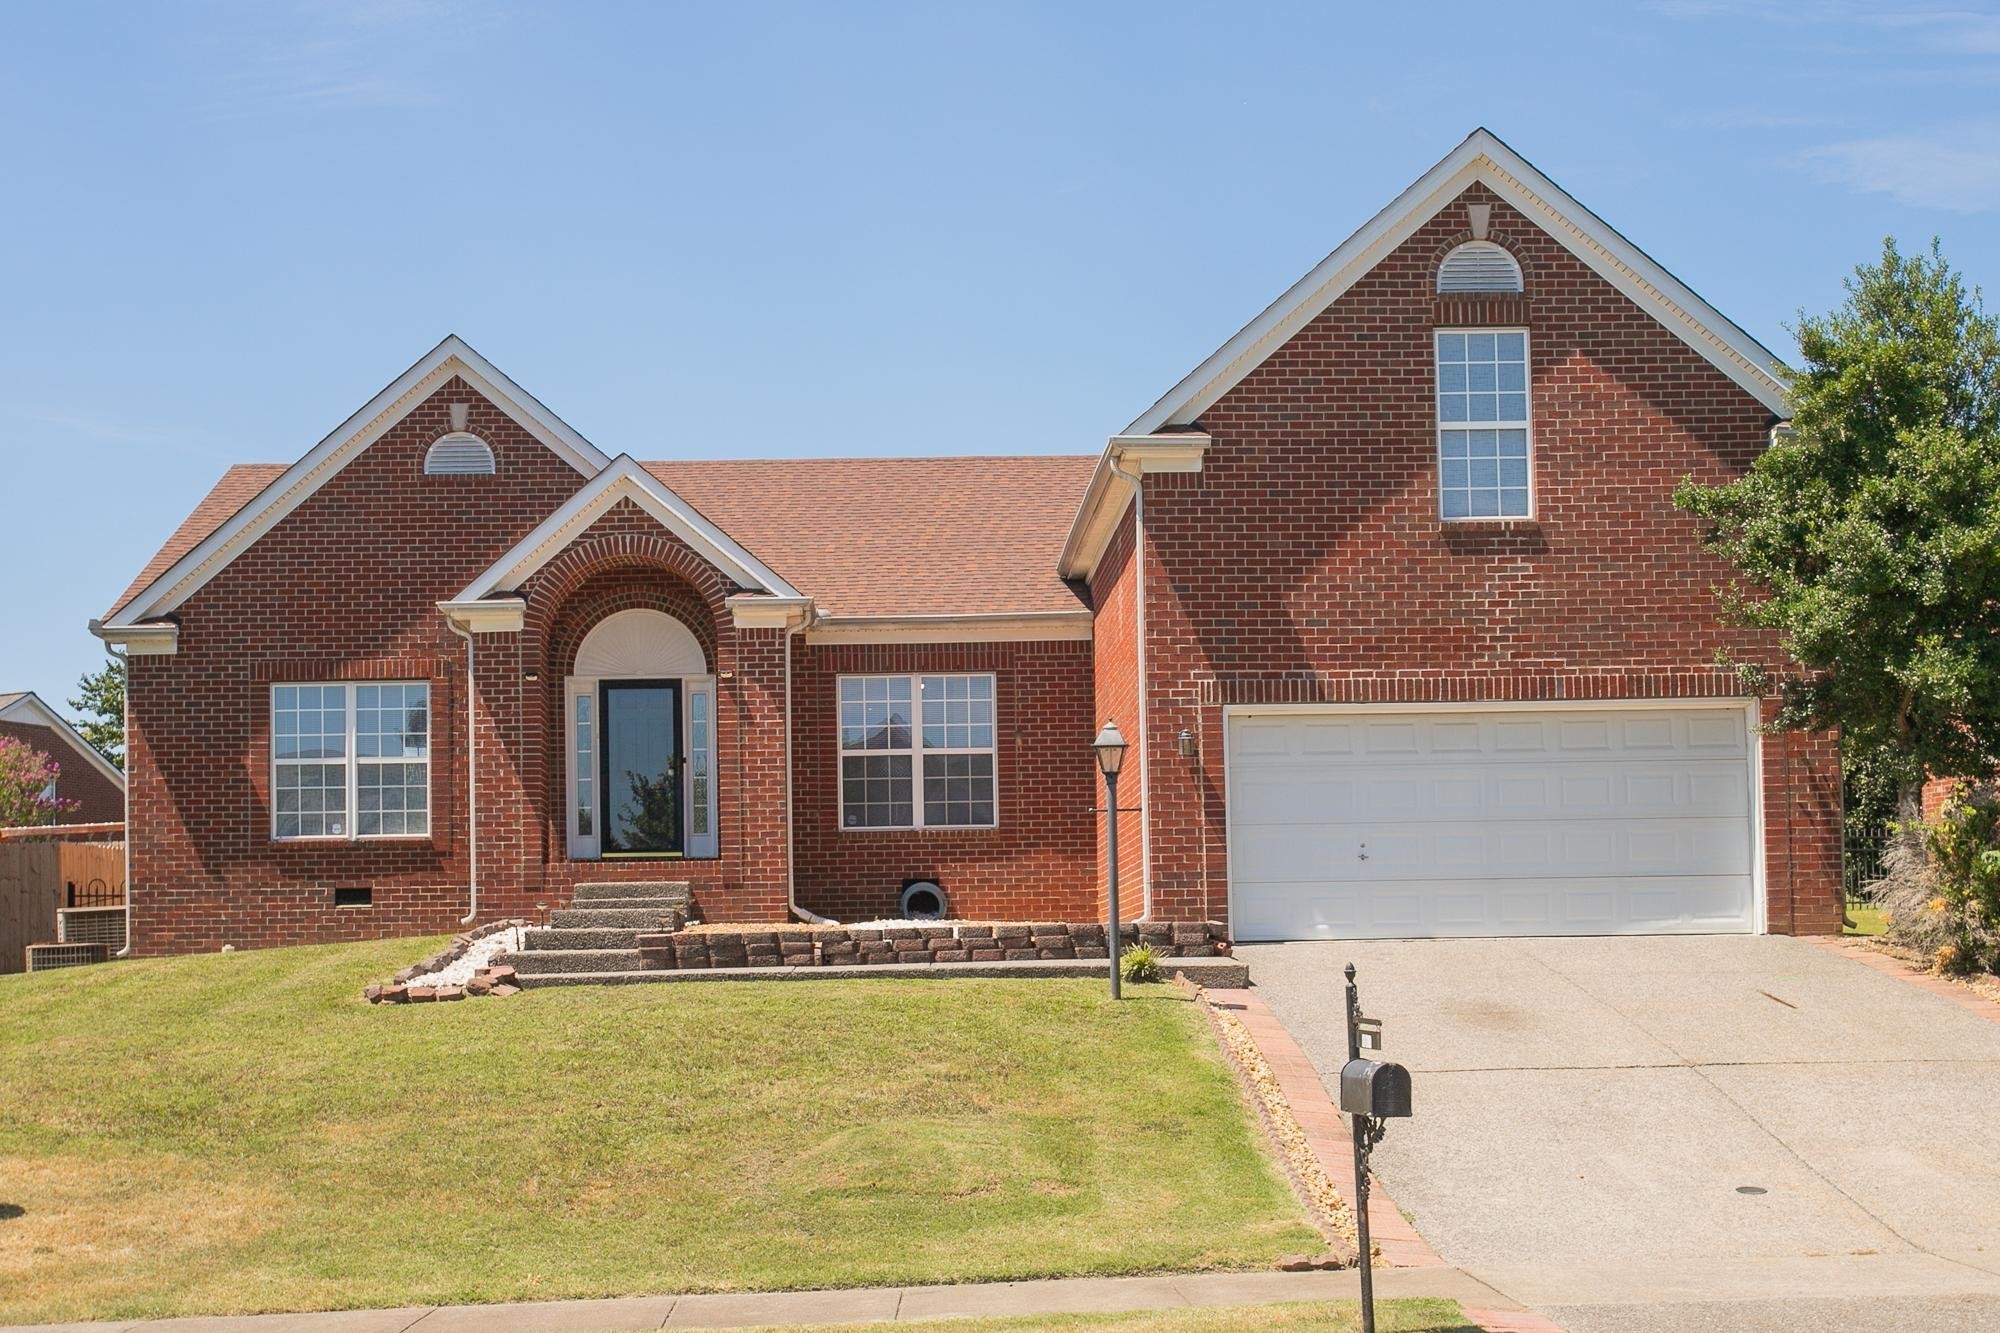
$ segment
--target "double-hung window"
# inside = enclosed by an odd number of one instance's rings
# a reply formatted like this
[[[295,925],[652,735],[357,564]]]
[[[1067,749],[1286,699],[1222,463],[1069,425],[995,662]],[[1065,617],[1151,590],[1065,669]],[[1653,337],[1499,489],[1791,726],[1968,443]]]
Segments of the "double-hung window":
[[[838,684],[842,827],[849,829],[878,829],[995,826],[997,818],[994,676],[986,674],[841,676]]]
[[[280,684],[272,687],[273,836],[279,840],[427,836],[430,831],[429,792],[429,684],[371,682],[346,684]]]
[[[1440,513],[1445,520],[1526,517],[1531,515],[1530,451],[1527,334],[1519,330],[1439,331],[1435,332]]]

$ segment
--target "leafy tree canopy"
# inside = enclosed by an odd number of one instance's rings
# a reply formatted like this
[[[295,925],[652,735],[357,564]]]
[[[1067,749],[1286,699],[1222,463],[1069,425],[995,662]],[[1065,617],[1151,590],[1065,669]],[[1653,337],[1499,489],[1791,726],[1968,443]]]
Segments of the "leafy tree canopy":
[[[56,822],[58,816],[77,808],[78,802],[45,794],[59,778],[60,766],[48,756],[24,742],[10,738],[0,738],[0,827],[12,828],[42,826]]]
[[[69,706],[84,718],[77,729],[89,743],[120,769],[124,767],[126,663],[113,657],[97,671],[84,674],[79,681],[79,695],[69,700]]]
[[[1802,671],[1783,674],[1781,729],[1839,727],[1850,750],[1871,752],[1908,795],[1925,775],[1986,775],[2000,752],[2000,328],[1933,243],[1928,252],[1904,256],[1891,238],[1877,263],[1857,267],[1838,310],[1801,320],[1798,337],[1803,366],[1792,374],[1792,427],[1735,482],[1714,488],[1683,482],[1675,501],[1703,521],[1704,540],[1741,570],[1743,580],[1723,592],[1726,610],[1737,623],[1775,630]],[[1745,668],[1755,676],[1775,663]]]

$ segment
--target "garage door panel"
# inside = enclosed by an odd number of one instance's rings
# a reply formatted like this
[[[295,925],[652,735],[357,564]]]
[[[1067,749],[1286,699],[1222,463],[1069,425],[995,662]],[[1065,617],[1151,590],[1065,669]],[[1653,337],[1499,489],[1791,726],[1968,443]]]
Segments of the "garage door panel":
[[[1277,763],[1239,754],[1231,776],[1231,796],[1238,801],[1237,821],[1248,825],[1310,822],[1363,823],[1420,816],[1536,818],[1583,814],[1640,817],[1679,815],[1737,817],[1747,808],[1748,776],[1743,762],[1682,760],[1669,764],[1610,762],[1442,764],[1369,767],[1357,763],[1330,770],[1326,765],[1291,761]]]
[[[1743,930],[1742,915],[1747,909],[1747,887],[1732,877],[1690,880],[1684,877],[1660,881],[1625,878],[1531,883],[1469,880],[1414,881],[1388,885],[1327,882],[1264,884],[1246,882],[1236,885],[1233,931],[1242,939],[1488,937],[1500,934],[1546,935],[1579,934],[1711,933]]]
[[[1748,930],[1753,924],[1749,738],[1743,709],[1721,708],[1251,717],[1231,719],[1228,786],[1233,912],[1242,939],[1416,934],[1613,933],[1646,930]]]

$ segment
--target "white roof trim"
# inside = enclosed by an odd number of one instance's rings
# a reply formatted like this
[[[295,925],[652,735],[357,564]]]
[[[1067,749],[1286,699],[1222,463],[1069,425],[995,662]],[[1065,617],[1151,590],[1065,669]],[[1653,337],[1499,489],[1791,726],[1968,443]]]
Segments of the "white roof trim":
[[[160,621],[115,628],[106,626],[102,620],[92,619],[88,624],[88,631],[111,647],[121,647],[127,656],[175,655],[177,651],[179,626],[171,621]]]
[[[126,785],[124,774],[83,737],[69,722],[50,708],[32,692],[27,692],[0,710],[0,721],[44,726],[59,734],[82,757],[124,793]]]
[[[586,478],[596,474],[609,462],[606,456],[454,334],[446,338],[322,440],[198,546],[123,605],[107,623],[109,628],[124,629],[172,611],[310,496],[445,381],[459,375]]]
[[[808,644],[840,644],[1026,642],[1090,640],[1093,620],[1091,611],[1080,608],[1074,611],[953,614],[906,616],[818,616],[806,631]]]
[[[526,537],[450,601],[461,604],[517,589],[620,499],[629,499],[741,586],[783,597],[801,597],[788,583],[627,455],[620,455]]]
[[[439,601],[435,605],[450,623],[471,633],[504,633],[521,631],[525,622],[525,604],[520,598],[496,598],[469,602],[453,601]]]
[[[1193,421],[1474,181],[1483,182],[1606,279],[1778,416],[1790,414],[1781,366],[1774,355],[1487,130],[1479,128],[1125,429],[1125,434],[1147,434]]]
[[[1164,435],[1121,435],[1110,437],[1075,515],[1057,568],[1061,578],[1089,578],[1129,504],[1131,485],[1120,472],[1143,476],[1148,473],[1199,472],[1212,438],[1206,434],[1190,431]]]

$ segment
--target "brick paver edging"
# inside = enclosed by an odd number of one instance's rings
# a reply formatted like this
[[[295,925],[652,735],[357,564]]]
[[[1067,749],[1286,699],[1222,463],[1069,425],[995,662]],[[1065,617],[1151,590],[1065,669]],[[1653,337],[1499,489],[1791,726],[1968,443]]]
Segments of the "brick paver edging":
[[[1880,972],[1897,978],[1996,1024],[2000,1024],[2000,1005],[1967,986],[1947,978],[1920,971],[1907,961],[1862,944],[1853,943],[1836,936],[1806,936],[1808,942]]]
[[[1208,989],[1209,1002],[1235,1016],[1256,1043],[1325,1174],[1333,1181],[1353,1180],[1351,1131],[1345,1118],[1330,1099],[1315,1067],[1284,1026],[1254,992],[1246,989]],[[1396,1267],[1444,1267],[1444,1262],[1407,1221],[1376,1178],[1371,1175],[1368,1218],[1372,1243],[1385,1262]]]

